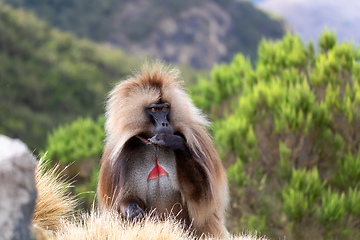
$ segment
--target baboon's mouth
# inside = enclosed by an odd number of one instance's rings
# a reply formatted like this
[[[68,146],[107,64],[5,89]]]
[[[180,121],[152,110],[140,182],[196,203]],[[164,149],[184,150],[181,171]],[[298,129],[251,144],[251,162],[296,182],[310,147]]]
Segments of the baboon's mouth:
[[[147,144],[152,144],[149,140],[138,135],[136,137],[138,138]]]

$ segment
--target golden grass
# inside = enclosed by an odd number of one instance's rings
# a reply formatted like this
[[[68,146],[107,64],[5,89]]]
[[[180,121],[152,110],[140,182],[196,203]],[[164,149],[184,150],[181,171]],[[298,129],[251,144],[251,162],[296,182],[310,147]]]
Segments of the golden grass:
[[[83,215],[81,220],[76,220],[72,222],[64,222],[63,229],[55,234],[55,239],[60,240],[70,239],[83,240],[87,239],[98,240],[102,239],[113,240],[119,240],[121,239],[132,240],[136,239],[141,240],[156,240],[175,239],[173,240],[196,239],[190,236],[190,233],[183,231],[178,223],[174,220],[170,218],[162,222],[155,218],[147,218],[137,223],[125,221],[120,219],[118,214],[113,212],[103,212],[101,213],[93,211],[92,213]]]
[[[101,213],[93,211],[89,214],[84,214],[80,220],[75,220],[72,222],[63,222],[63,228],[54,235],[52,239],[57,240],[85,240],[89,239],[94,240],[100,240],[104,239],[109,240],[193,240],[198,239],[191,232],[184,230],[181,226],[181,224],[172,218],[167,218],[164,222],[155,217],[148,217],[137,223],[125,221],[120,219],[117,213],[111,212],[103,212]],[[231,240],[267,240],[264,238],[258,238],[255,236],[248,234],[243,234],[241,235],[235,235],[231,236]],[[218,239],[204,236],[199,239],[205,240]]]
[[[38,194],[35,210],[33,216],[33,224],[37,227],[48,230],[56,230],[62,224],[60,220],[72,215],[75,211],[75,207],[79,204],[74,196],[70,195],[69,188],[71,187],[71,183],[65,180],[62,174],[64,172],[59,169],[59,165],[55,165],[55,166],[47,170],[47,161],[41,158],[38,164],[35,175]]]

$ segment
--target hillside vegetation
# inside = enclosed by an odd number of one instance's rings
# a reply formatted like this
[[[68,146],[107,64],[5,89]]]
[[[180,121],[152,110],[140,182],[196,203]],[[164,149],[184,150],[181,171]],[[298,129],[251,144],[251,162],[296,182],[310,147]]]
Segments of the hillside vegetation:
[[[190,90],[196,104],[209,114],[213,118],[212,132],[228,174],[231,196],[231,207],[228,212],[227,225],[232,234],[245,230],[255,231],[272,239],[292,239],[296,240],[315,239],[360,239],[360,233],[360,101],[360,52],[350,43],[337,44],[335,34],[324,32],[319,42],[319,53],[315,55],[313,44],[304,46],[297,36],[287,35],[279,42],[262,41],[258,51],[260,57],[254,69],[248,59],[239,53],[230,64],[217,65],[212,71],[210,80],[203,79]],[[101,142],[84,141],[88,136],[92,139],[101,139],[104,132],[96,130],[102,127],[103,118],[96,122],[82,119],[53,132],[45,149],[49,151],[49,158],[66,163],[69,158],[77,162],[85,162],[91,159],[100,159],[101,152],[95,150],[89,158],[89,146],[97,145],[99,150],[103,147]],[[96,169],[86,181],[96,182]],[[87,127],[82,139],[78,133],[86,122]],[[80,150],[75,157],[68,148]],[[73,136],[75,141],[71,141],[69,136]]]
[[[96,117],[103,112],[103,104],[105,95],[117,80],[130,72],[136,64],[135,60],[119,51],[106,46],[97,45],[89,41],[84,40],[80,41],[71,35],[54,30],[47,24],[37,19],[32,15],[19,10],[15,11],[10,7],[0,2],[0,132],[23,140],[32,148],[41,148],[45,141],[47,132],[61,123],[68,123],[80,116]]]
[[[232,201],[228,222],[230,228],[234,231],[244,229],[257,230],[273,239],[281,239],[285,236],[289,239],[360,239],[360,145],[360,51],[348,43],[337,44],[336,37],[332,33],[324,32],[319,42],[319,53],[315,56],[313,44],[304,46],[298,37],[287,34],[283,40],[275,43],[262,41],[258,49],[259,59],[254,70],[250,62],[241,55],[237,55],[231,64],[218,66],[213,69],[210,81],[201,81],[194,95],[196,102],[214,116],[213,132],[223,159],[228,168]]]
[[[78,0],[43,0],[39,1],[23,0],[3,0],[15,7],[21,7],[32,11],[38,16],[56,27],[73,33],[82,38],[89,38],[99,42],[106,42],[120,47],[133,55],[141,55],[145,54],[171,62],[186,63],[197,68],[211,68],[213,64],[222,61],[230,61],[236,52],[240,52],[251,57],[255,62],[257,47],[261,38],[278,39],[284,35],[284,29],[282,21],[270,17],[265,13],[255,7],[250,1],[216,0],[176,0],[172,1],[158,0],[147,1],[137,0],[133,1],[99,0],[94,1]]]

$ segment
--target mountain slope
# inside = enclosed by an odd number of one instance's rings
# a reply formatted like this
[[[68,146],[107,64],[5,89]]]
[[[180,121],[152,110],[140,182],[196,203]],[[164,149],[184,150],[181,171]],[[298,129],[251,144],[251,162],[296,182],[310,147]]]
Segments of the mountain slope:
[[[15,10],[0,1],[0,133],[14,137],[21,138],[32,148],[41,148],[47,132],[58,124],[73,121],[79,116],[96,116],[101,113],[105,94],[111,87],[110,84],[128,73],[135,65],[135,59],[130,58],[120,51],[104,46],[97,45],[88,41],[80,41],[71,35],[54,30],[47,24],[37,19],[32,15],[19,10]]]
[[[48,21],[55,26],[74,33],[81,37],[87,37],[97,41],[108,42],[121,47],[131,54],[139,55],[148,54],[172,62],[187,63],[198,68],[208,68],[217,62],[231,60],[235,53],[242,52],[255,60],[258,43],[262,37],[277,39],[283,36],[284,31],[282,22],[271,18],[266,14],[258,9],[250,1],[216,0],[176,0],[172,1],[158,0],[147,1],[141,0],[127,1],[105,0],[90,1],[80,0],[76,1],[66,0],[59,1],[45,0],[36,2],[29,0],[5,0],[11,5],[32,10],[40,17]]]

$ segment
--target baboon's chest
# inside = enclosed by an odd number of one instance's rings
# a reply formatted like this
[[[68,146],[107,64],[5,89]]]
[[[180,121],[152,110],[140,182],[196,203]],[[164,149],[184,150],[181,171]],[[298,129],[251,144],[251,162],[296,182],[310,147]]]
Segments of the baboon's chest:
[[[173,212],[175,215],[182,207],[181,196],[178,181],[176,167],[176,161],[174,152],[168,148],[151,145],[146,145],[138,151],[136,159],[139,161],[133,161],[129,174],[129,181],[136,181],[136,190],[141,199],[143,200],[146,206],[146,210],[149,211],[156,209],[155,211],[161,214]],[[133,179],[137,177],[137,180]]]
[[[166,151],[168,150],[161,148],[156,151],[155,158],[155,163],[148,176],[147,181],[147,193],[146,200],[148,209],[156,209],[157,212],[162,213],[168,213],[172,212],[176,215],[182,205],[181,200],[181,195],[179,190],[177,177],[176,166],[176,162],[174,153],[170,150]]]

